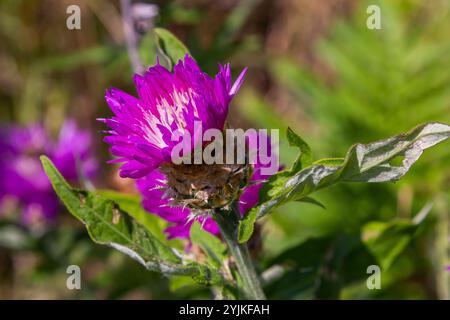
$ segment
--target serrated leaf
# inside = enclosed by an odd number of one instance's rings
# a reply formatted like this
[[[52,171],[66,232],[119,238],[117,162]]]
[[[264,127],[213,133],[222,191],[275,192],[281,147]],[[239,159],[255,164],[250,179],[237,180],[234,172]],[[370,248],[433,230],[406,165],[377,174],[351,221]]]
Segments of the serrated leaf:
[[[310,166],[312,163],[312,153],[311,149],[307,143],[298,135],[290,128],[288,127],[286,134],[288,141],[290,146],[294,146],[300,148],[300,153],[299,155],[293,164],[290,170],[291,173],[295,173],[306,167]]]
[[[97,243],[107,245],[120,251],[137,261],[149,270],[160,272],[167,275],[183,275],[190,276],[202,283],[209,284],[222,282],[222,277],[217,271],[192,261],[186,261],[172,249],[160,241],[150,232],[119,207],[115,202],[95,192],[88,192],[71,188],[49,159],[45,156],[41,156],[41,161],[45,171],[51,182],[57,194],[69,211],[73,215],[85,225],[92,240]]]
[[[179,60],[184,58],[186,54],[189,54],[189,51],[183,43],[174,35],[169,31],[165,29],[161,28],[156,28],[152,31],[154,31],[156,38],[156,43],[161,52],[168,61],[170,65],[170,70]]]
[[[202,229],[199,222],[195,222],[192,226],[190,230],[190,238],[192,243],[198,245],[208,257],[211,264],[217,268],[221,267],[226,255],[226,247],[219,239],[208,232]]]
[[[265,215],[275,208],[289,201],[305,197],[315,191],[340,182],[389,182],[399,180],[418,159],[424,150],[446,140],[450,135],[450,126],[439,123],[428,123],[417,127],[410,132],[368,144],[356,144],[350,148],[344,161],[341,165],[337,165],[339,160],[331,164],[326,164],[329,160],[317,163],[293,175],[285,174],[286,170],[270,178],[265,186],[261,190],[260,198],[262,202],[248,213],[240,223],[238,233],[240,242],[248,241],[253,231],[253,225],[257,219]],[[403,159],[399,165],[394,165],[390,162],[399,156]]]

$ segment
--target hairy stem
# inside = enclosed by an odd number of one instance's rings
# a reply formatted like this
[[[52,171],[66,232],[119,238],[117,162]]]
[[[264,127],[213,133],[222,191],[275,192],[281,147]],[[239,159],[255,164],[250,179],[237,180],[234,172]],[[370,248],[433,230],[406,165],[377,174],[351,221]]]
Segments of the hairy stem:
[[[266,299],[265,295],[261,287],[260,281],[253,264],[247,245],[238,243],[237,238],[237,228],[240,217],[239,210],[236,203],[232,205],[230,210],[215,210],[214,219],[219,226],[223,238],[227,244],[230,252],[235,261],[240,278],[239,288],[243,293],[247,299],[260,300]]]

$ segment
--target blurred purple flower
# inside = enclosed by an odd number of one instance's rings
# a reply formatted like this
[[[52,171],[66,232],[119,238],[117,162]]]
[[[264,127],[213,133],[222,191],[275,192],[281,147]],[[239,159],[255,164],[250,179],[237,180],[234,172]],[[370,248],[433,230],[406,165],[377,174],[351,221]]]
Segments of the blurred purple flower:
[[[90,132],[78,129],[73,120],[67,120],[61,129],[57,141],[52,141],[43,127],[37,124],[26,127],[11,126],[0,128],[0,174],[2,178],[0,184],[0,207],[8,205],[11,200],[22,209],[22,221],[26,224],[30,224],[37,220],[52,222],[55,218],[60,207],[57,197],[40,163],[39,156],[43,154],[47,155],[66,179],[70,181],[78,181],[80,171],[83,176],[90,178],[94,177],[98,164],[91,152],[91,137]]]
[[[194,121],[202,121],[202,132],[196,132],[197,136],[201,136],[208,129],[216,129],[223,130],[230,101],[242,85],[246,71],[245,68],[232,85],[230,65],[221,66],[218,74],[213,78],[202,72],[197,64],[190,56],[186,55],[184,59],[176,64],[172,73],[157,63],[142,76],[134,75],[134,81],[137,89],[138,99],[114,88],[107,90],[105,98],[115,116],[109,119],[99,119],[111,128],[104,140],[111,145],[110,152],[118,158],[109,163],[124,163],[120,168],[120,176],[137,179],[137,186],[143,196],[143,205],[146,210],[159,216],[172,224],[165,230],[169,238],[188,238],[193,221],[190,208],[175,206],[166,195],[167,185],[166,176],[160,170],[163,165],[171,162],[171,151],[179,141],[172,141],[172,133],[177,132],[182,134],[187,133],[194,137]],[[259,190],[263,184],[256,184],[244,188],[239,200],[240,212],[244,214],[257,203]],[[209,215],[197,215],[196,219],[202,224],[204,229],[213,234],[219,234],[219,228]],[[269,177],[260,173],[261,164],[254,164],[251,178],[254,182]],[[191,141],[191,151],[198,141]]]

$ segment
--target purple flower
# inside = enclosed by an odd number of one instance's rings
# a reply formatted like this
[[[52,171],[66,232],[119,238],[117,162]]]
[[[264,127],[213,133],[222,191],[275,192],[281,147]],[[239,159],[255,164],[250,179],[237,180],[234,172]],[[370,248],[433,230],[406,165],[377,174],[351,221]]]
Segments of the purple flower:
[[[117,157],[109,163],[123,163],[120,169],[120,176],[137,179],[137,186],[143,196],[143,205],[146,210],[161,217],[172,224],[165,230],[169,238],[188,238],[191,225],[195,219],[201,223],[204,229],[213,234],[219,234],[218,227],[211,217],[212,209],[227,205],[232,201],[239,199],[239,207],[242,215],[257,203],[259,190],[263,184],[257,182],[265,179],[269,176],[261,174],[262,165],[258,162],[251,167],[247,165],[187,165],[173,164],[171,157],[172,151],[179,141],[173,141],[172,133],[190,136],[189,154],[199,144],[195,137],[201,137],[206,130],[211,129],[223,130],[228,112],[229,103],[242,85],[246,68],[232,85],[230,65],[220,66],[218,74],[213,78],[202,72],[191,56],[187,56],[176,64],[172,73],[157,63],[142,76],[135,74],[134,81],[137,89],[138,99],[114,88],[107,91],[105,98],[115,116],[109,119],[98,119],[105,122],[111,129],[103,140],[111,145],[110,152]],[[265,136],[258,144],[265,143],[269,144]],[[197,127],[194,123],[201,122],[201,129]]]
[[[168,235],[168,239],[177,238],[189,238],[189,232],[194,220],[190,219],[190,208],[185,208],[175,207],[170,205],[170,199],[165,198],[165,190],[167,186],[166,178],[159,170],[155,170],[151,173],[143,178],[137,180],[137,185],[139,190],[143,196],[143,206],[148,212],[156,214],[172,224],[164,230]],[[260,182],[269,177],[261,173],[261,164],[255,164],[252,177],[252,185],[245,187],[239,199],[239,208],[241,215],[245,215],[249,210],[257,204],[260,190],[263,184]],[[210,216],[198,216],[197,219],[202,225],[203,229],[215,235],[219,235],[219,229],[217,225]]]
[[[171,139],[172,131],[188,132],[194,137],[194,121],[201,121],[203,134],[207,129],[215,128],[222,130],[227,116],[229,103],[242,84],[246,71],[244,70],[232,86],[231,81],[230,65],[220,66],[220,70],[214,79],[202,72],[194,60],[186,54],[185,59],[174,66],[174,73],[170,72],[158,63],[147,71],[144,76],[135,75],[134,80],[139,98],[135,98],[120,90],[113,88],[107,91],[105,98],[114,115],[111,119],[99,119],[107,124],[111,129],[103,140],[112,145],[110,152],[118,158],[109,163],[124,163],[120,169],[120,176],[134,179],[143,177],[162,165],[171,161],[171,150],[178,142]]]
[[[13,201],[22,211],[22,221],[26,224],[30,224],[34,221],[41,220],[52,222],[55,218],[60,207],[59,202],[39,161],[39,156],[44,154],[50,157],[65,178],[70,181],[75,181],[79,179],[79,172],[82,172],[84,176],[92,178],[97,170],[97,162],[90,152],[91,142],[91,137],[89,133],[78,129],[74,121],[69,120],[64,123],[57,141],[52,141],[42,126],[37,124],[27,127],[17,127],[13,126],[0,128],[0,173],[2,177],[0,184],[0,207],[4,207]]]

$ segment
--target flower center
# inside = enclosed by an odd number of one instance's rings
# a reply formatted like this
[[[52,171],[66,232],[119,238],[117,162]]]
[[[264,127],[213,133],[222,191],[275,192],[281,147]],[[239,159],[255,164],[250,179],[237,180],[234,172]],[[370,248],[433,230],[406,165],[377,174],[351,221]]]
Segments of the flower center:
[[[223,207],[228,205],[239,196],[242,189],[246,185],[250,178],[252,169],[250,165],[246,164],[184,164],[178,165],[170,164],[166,164],[161,167],[161,172],[167,177],[168,196],[172,198],[172,205],[187,207],[194,210],[205,210]]]

